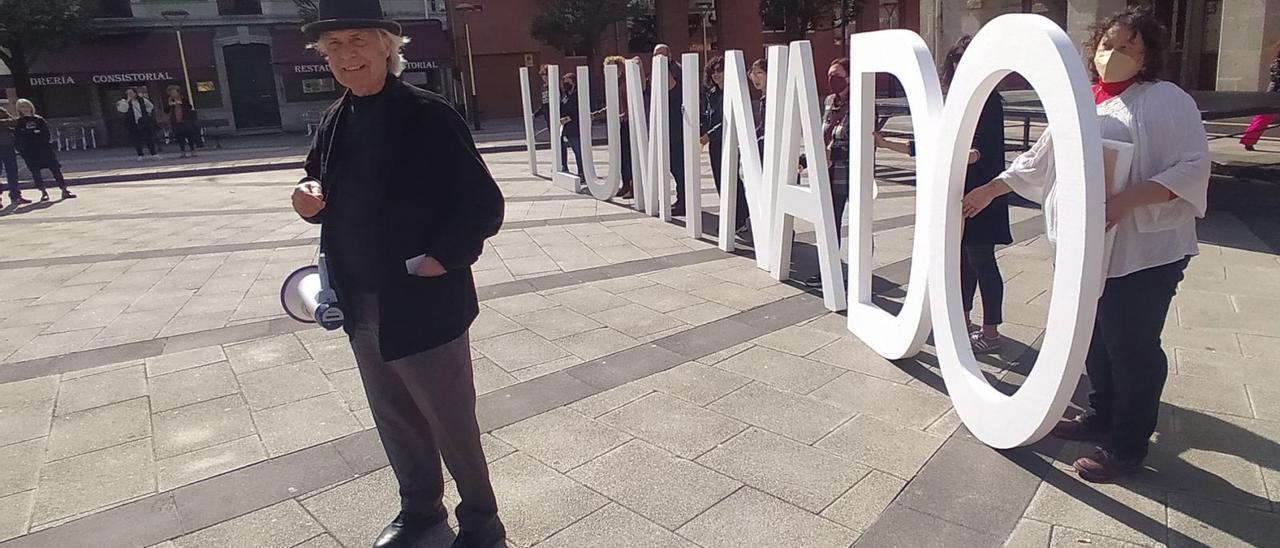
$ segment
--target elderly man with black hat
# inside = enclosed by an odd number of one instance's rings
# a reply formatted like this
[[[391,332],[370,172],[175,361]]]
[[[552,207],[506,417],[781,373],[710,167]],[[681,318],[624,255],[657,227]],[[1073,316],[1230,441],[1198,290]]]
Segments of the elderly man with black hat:
[[[293,191],[293,208],[307,221],[319,223],[339,302],[376,426],[398,483],[402,510],[375,541],[375,548],[410,547],[446,522],[441,457],[455,480],[462,501],[455,510],[460,529],[453,548],[488,548],[501,544],[505,536],[480,439],[468,331],[479,310],[471,266],[480,256],[485,240],[498,232],[503,220],[504,200],[459,114],[441,97],[403,82],[398,76],[403,69],[401,25],[385,18],[378,0],[320,0],[318,20],[302,28],[315,49],[325,57],[335,79],[348,90],[324,115],[305,166],[306,176]]]

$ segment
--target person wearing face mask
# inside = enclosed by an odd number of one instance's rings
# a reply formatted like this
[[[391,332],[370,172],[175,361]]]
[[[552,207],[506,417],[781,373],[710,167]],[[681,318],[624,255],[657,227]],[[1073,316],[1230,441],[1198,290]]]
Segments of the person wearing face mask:
[[[835,59],[830,65],[828,72],[828,82],[830,93],[824,101],[823,136],[827,152],[828,170],[830,177],[831,196],[833,201],[835,225],[839,236],[844,212],[849,200],[849,107],[849,75],[850,61],[846,58]],[[821,275],[815,275],[805,279],[804,284],[809,287],[822,287]]]
[[[1107,231],[1114,231],[1114,242],[1105,263],[1106,280],[1097,308],[1092,340],[1085,363],[1092,388],[1088,414],[1060,422],[1052,432],[1057,438],[1098,443],[1095,454],[1075,460],[1074,468],[1085,481],[1108,482],[1141,471],[1156,424],[1162,390],[1169,370],[1160,339],[1171,303],[1191,257],[1198,254],[1196,219],[1205,216],[1210,168],[1207,140],[1198,108],[1190,96],[1176,85],[1159,79],[1169,42],[1168,32],[1147,7],[1131,7],[1095,26],[1092,40],[1087,45],[1102,138],[1133,144],[1135,157],[1128,177],[1109,188],[1106,209]],[[988,206],[995,197],[1012,191],[1044,204],[1047,214],[1055,209],[1052,189],[1056,181],[1051,126],[1030,150],[1018,157],[1003,174],[964,197],[963,213],[970,218]],[[1054,225],[1049,222],[1050,237],[1057,233]]]
[[[562,140],[561,145],[561,158],[567,160],[567,149],[572,149],[575,156],[578,177],[583,177],[581,142],[579,127],[578,98],[575,74],[569,73],[562,76],[561,93],[561,120],[560,118]]]

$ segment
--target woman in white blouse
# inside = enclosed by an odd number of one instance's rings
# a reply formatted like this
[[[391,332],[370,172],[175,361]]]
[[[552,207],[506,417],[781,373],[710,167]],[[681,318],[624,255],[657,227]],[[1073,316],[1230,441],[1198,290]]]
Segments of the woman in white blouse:
[[[1175,84],[1159,80],[1169,42],[1168,32],[1147,8],[1131,7],[1095,26],[1093,38],[1086,48],[1095,82],[1093,89],[1103,138],[1134,144],[1134,158],[1128,181],[1120,182],[1106,203],[1107,229],[1115,232],[1086,365],[1091,384],[1090,414],[1060,423],[1053,432],[1059,438],[1100,443],[1095,455],[1077,460],[1073,465],[1083,479],[1101,483],[1140,471],[1155,425],[1169,363],[1159,341],[1171,302],[1191,256],[1198,254],[1196,219],[1205,215],[1210,165],[1207,141],[1197,106],[1189,95]],[[1056,182],[1051,127],[1030,150],[1018,157],[1007,171],[989,183],[970,192],[963,200],[963,214],[971,217],[984,209],[996,197],[1012,191],[1043,204]]]

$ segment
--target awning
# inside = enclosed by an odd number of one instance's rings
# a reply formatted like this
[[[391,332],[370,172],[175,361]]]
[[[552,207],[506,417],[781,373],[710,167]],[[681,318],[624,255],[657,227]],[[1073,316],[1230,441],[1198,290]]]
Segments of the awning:
[[[449,37],[438,20],[403,23],[404,34],[411,39],[404,52],[407,62],[406,70],[413,72],[454,66],[454,57],[452,43]],[[307,40],[298,27],[273,27],[272,32],[272,60],[278,74],[294,74],[329,73],[329,68],[320,55],[314,51],[307,48]]]
[[[176,35],[171,31],[150,32],[99,36],[91,41],[75,43],[62,51],[42,54],[31,67],[31,83],[35,86],[130,83],[182,80],[183,76]],[[213,32],[208,30],[192,29],[183,32],[183,45],[188,65],[193,77],[216,74],[212,42]]]

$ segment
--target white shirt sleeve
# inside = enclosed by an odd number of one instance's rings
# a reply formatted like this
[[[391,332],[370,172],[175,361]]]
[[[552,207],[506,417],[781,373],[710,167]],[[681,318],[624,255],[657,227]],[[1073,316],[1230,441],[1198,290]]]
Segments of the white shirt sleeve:
[[[1025,198],[1043,205],[1050,194],[1056,175],[1053,144],[1050,132],[1046,130],[1031,148],[1015,158],[1009,167],[1001,176],[1013,191]]]
[[[129,105],[126,99],[122,99],[117,102],[116,107],[117,111],[123,114],[129,112]]]
[[[1175,194],[1177,198],[1169,202],[1141,207],[1134,211],[1139,231],[1150,232],[1166,230],[1205,216],[1207,209],[1207,193],[1211,167],[1207,138],[1198,108],[1191,97],[1175,85],[1166,82],[1151,90],[1152,96],[1145,98],[1140,116],[1140,137],[1146,140],[1143,150],[1147,164],[1151,166],[1168,166],[1149,178]]]
[[[405,262],[407,273],[415,276],[421,264],[425,259],[427,255],[423,254],[406,260]]]

